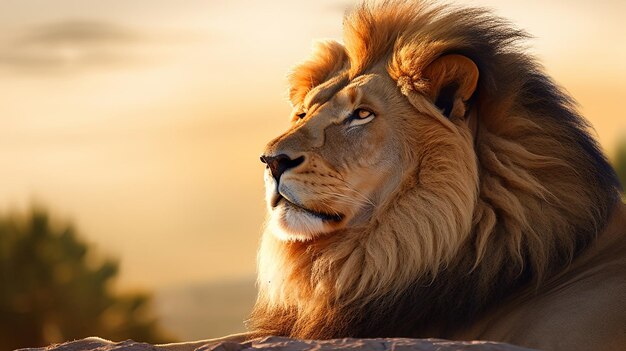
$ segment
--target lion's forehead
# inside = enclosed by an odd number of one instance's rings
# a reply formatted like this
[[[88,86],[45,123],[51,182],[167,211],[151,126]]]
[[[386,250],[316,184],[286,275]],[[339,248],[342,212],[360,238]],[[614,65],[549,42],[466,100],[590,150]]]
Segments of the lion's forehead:
[[[350,82],[347,75],[343,73],[341,73],[331,77],[322,83],[310,88],[304,97],[303,101],[301,103],[307,108],[312,106],[324,104],[333,98],[336,94],[347,86]]]
[[[330,104],[332,108],[339,109],[351,107],[362,99],[365,94],[371,94],[375,93],[375,88],[377,83],[381,83],[382,77],[378,74],[371,73],[358,76],[351,80],[348,80],[345,74],[339,74],[332,77],[326,81],[312,88],[306,95],[302,103],[306,109]]]

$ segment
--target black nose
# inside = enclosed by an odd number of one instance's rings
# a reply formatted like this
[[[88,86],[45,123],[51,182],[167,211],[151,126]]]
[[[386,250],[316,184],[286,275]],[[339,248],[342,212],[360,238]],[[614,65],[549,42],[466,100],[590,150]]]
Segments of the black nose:
[[[284,154],[282,154],[275,156],[268,156],[264,155],[260,157],[261,162],[265,163],[269,168],[273,176],[276,180],[278,182],[281,176],[286,170],[297,167],[299,165],[304,161],[305,157],[303,156],[293,159],[288,156]]]

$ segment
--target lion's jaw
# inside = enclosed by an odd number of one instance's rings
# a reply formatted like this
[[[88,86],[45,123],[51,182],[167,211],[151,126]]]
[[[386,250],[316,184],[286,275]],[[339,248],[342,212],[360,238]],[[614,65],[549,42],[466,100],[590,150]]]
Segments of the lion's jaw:
[[[267,169],[265,174],[266,192],[266,200],[269,214],[268,229],[279,239],[285,241],[308,241],[347,228],[361,225],[367,221],[370,217],[381,189],[380,185],[381,177],[364,177],[355,172],[350,176],[345,175],[329,166],[314,153],[308,153],[307,158],[307,164],[299,166],[297,171],[289,171],[282,175],[278,183]],[[393,181],[383,188],[393,188]],[[389,174],[386,169],[379,174]]]

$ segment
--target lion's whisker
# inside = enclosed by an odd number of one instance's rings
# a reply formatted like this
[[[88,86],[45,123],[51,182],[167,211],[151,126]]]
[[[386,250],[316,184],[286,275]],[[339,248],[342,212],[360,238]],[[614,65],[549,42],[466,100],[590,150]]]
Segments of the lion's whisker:
[[[350,186],[349,186],[347,182],[344,182],[344,186],[346,190],[350,191],[357,195],[361,197],[364,201],[373,206],[375,206],[374,202],[368,197],[363,194]]]

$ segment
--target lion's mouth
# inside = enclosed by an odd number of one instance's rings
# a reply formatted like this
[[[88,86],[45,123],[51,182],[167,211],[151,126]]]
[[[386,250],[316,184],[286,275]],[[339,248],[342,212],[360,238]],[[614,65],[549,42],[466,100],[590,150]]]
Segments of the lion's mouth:
[[[284,201],[285,205],[290,207],[298,211],[301,211],[314,216],[324,221],[335,222],[341,222],[344,216],[340,214],[331,214],[317,211],[306,208],[300,205],[289,200],[283,196],[279,194],[275,200],[273,201],[272,206],[275,207],[282,201]]]

